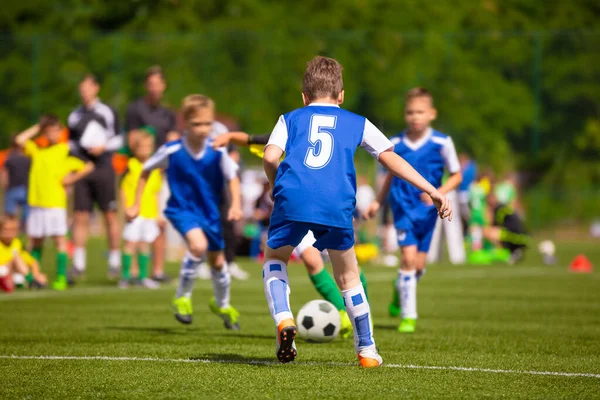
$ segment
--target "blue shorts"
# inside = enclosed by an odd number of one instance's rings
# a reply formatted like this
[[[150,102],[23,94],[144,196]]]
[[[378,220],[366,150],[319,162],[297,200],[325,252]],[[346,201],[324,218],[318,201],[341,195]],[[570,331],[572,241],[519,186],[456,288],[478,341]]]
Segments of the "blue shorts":
[[[220,220],[209,224],[202,218],[194,214],[188,212],[172,211],[166,209],[165,215],[177,231],[184,237],[190,230],[198,228],[202,230],[206,237],[208,242],[208,251],[219,251],[224,249],[225,245],[222,233],[221,222]]]
[[[437,211],[434,207],[432,211],[427,212],[423,219],[409,223],[405,221],[396,224],[398,245],[402,247],[409,246],[417,246],[418,252],[428,252],[435,228],[438,216]]]
[[[28,209],[27,198],[27,188],[24,186],[18,186],[7,190],[5,193],[4,208],[4,213],[11,216],[15,216],[19,207],[21,207],[22,216],[25,221]]]
[[[342,228],[310,223],[294,221],[284,221],[276,222],[272,221],[268,231],[268,238],[267,245],[272,249],[277,249],[284,246],[289,245],[295,248],[302,240],[309,230],[313,232],[316,241],[312,246],[321,251],[327,249],[343,251],[351,248],[354,244],[354,233],[353,228]]]

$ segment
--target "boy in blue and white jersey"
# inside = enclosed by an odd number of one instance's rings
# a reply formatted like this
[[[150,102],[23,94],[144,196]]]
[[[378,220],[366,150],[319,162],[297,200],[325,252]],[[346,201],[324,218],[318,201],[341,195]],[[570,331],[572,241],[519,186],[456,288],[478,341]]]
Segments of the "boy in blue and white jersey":
[[[400,306],[403,316],[398,331],[410,333],[415,331],[417,315],[416,302],[416,283],[424,272],[427,255],[436,223],[437,211],[427,193],[388,173],[377,199],[367,211],[367,217],[374,216],[388,195],[401,250],[402,260],[396,285],[399,300],[390,305],[390,315]],[[394,152],[403,158],[431,183],[444,195],[453,190],[460,184],[462,179],[459,161],[451,137],[431,128],[431,122],[436,119],[437,112],[434,107],[432,95],[425,88],[416,88],[409,91],[406,98],[405,117],[408,129],[390,140],[394,143]],[[442,185],[442,179],[445,169],[449,171],[450,177]]]
[[[264,288],[270,311],[277,329],[276,357],[283,363],[293,361],[297,355],[294,341],[296,328],[290,306],[287,263],[292,252],[310,229],[316,240],[313,246],[320,250],[328,249],[333,266],[335,279],[342,292],[347,312],[354,327],[354,346],[362,367],[376,367],[383,363],[373,340],[370,309],[359,274],[354,247],[352,216],[355,208],[356,182],[354,155],[358,146],[362,147],[393,173],[409,181],[431,196],[442,217],[451,217],[451,209],[447,199],[442,195],[407,163],[392,151],[393,145],[370,121],[363,117],[339,108],[344,99],[342,67],[336,60],[316,56],[308,65],[304,75],[302,96],[305,107],[295,110],[280,117],[265,149],[263,164],[271,185],[274,201],[263,270]],[[279,162],[285,151],[286,158]]]
[[[191,296],[194,282],[199,266],[207,255],[211,271],[214,295],[209,304],[211,311],[222,318],[227,329],[239,330],[238,318],[239,314],[230,304],[230,288],[231,278],[224,260],[224,245],[219,208],[225,183],[229,184],[232,200],[228,215],[228,220],[238,220],[242,214],[241,207],[240,184],[237,175],[238,166],[228,155],[226,151],[214,150],[208,141],[214,119],[214,102],[204,95],[190,95],[183,100],[182,111],[186,126],[186,131],[182,139],[165,144],[149,159],[145,162],[139,182],[134,205],[125,211],[128,220],[133,220],[139,213],[141,197],[151,171],[157,168],[164,169],[171,193],[164,213],[174,227],[185,239],[188,249],[181,265],[180,278],[173,304],[175,317],[180,323],[188,324],[192,322],[192,307]]]

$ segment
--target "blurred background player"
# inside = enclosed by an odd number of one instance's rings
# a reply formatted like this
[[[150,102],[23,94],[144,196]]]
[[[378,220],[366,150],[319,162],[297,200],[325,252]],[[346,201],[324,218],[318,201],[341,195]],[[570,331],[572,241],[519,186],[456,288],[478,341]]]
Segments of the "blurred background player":
[[[321,252],[312,246],[316,241],[313,234],[310,230],[294,250],[294,254],[302,260],[308,273],[310,281],[321,296],[334,305],[340,314],[341,325],[340,335],[345,338],[352,336],[353,328],[345,308],[342,296],[333,277],[325,267]],[[213,142],[213,148],[220,148],[232,142],[239,146],[250,146],[251,152],[263,158],[264,154],[264,146],[268,143],[270,135],[255,135],[251,136],[243,132],[230,132],[218,136]],[[273,202],[271,198],[271,187],[267,178],[262,196],[257,201],[257,210],[255,215],[262,223],[268,229],[273,208]],[[366,291],[367,283],[365,275],[361,269],[360,278]]]
[[[35,125],[19,134],[16,139],[17,144],[24,147],[26,155],[32,158],[31,170],[29,179],[28,202],[30,210],[27,222],[27,235],[31,242],[33,256],[37,261],[41,262],[44,239],[51,236],[54,240],[57,250],[56,262],[57,268],[57,274],[52,286],[56,290],[65,290],[67,286],[67,265],[68,261],[66,237],[67,231],[67,198],[66,187],[74,184],[91,173],[94,168],[91,162],[86,163],[75,157],[69,156],[69,144],[59,142],[61,135],[62,126],[58,118],[52,115],[45,115],[40,119],[40,123]],[[31,139],[40,132],[48,138],[49,147],[41,148]]]
[[[389,193],[389,200],[393,212],[402,258],[394,298],[389,308],[390,314],[397,316],[400,305],[402,318],[398,331],[410,333],[415,331],[417,316],[417,299],[416,292],[417,282],[424,273],[427,254],[437,220],[437,211],[428,195],[409,183],[395,177],[389,172],[377,199],[371,206],[367,215],[373,217]],[[460,165],[451,137],[432,129],[431,124],[437,116],[431,93],[423,88],[413,88],[407,94],[404,114],[407,125],[406,130],[391,140],[395,145],[394,152],[402,157],[442,193],[446,194],[455,189],[461,182]],[[446,168],[450,174],[444,185],[441,181]]]
[[[12,292],[15,285],[21,277],[26,281],[30,288],[41,288],[45,287],[47,283],[47,279],[46,275],[40,272],[39,263],[27,252],[22,247],[22,242],[18,239],[19,229],[19,221],[12,217],[7,216],[0,219],[0,290],[7,292]],[[14,279],[15,275],[19,277],[19,279]]]
[[[347,312],[353,324],[355,351],[362,367],[377,367],[383,363],[373,339],[370,306],[360,279],[354,246],[353,216],[356,199],[356,176],[354,162],[355,151],[360,146],[398,176],[404,177],[432,196],[440,210],[440,216],[452,216],[448,201],[407,163],[391,151],[393,145],[376,127],[365,118],[339,108],[344,99],[342,67],[336,60],[317,56],[308,63],[303,81],[302,95],[304,107],[281,116],[271,135],[265,151],[263,165],[273,191],[274,205],[263,269],[264,289],[271,314],[277,328],[276,355],[280,362],[286,363],[295,360],[296,354],[295,341],[296,327],[290,307],[287,265],[291,253],[311,230],[316,240],[313,246],[320,250],[327,249],[333,265],[334,275],[343,297]],[[286,158],[280,161],[285,152]]]
[[[87,265],[86,246],[89,234],[90,217],[95,203],[102,213],[105,223],[109,251],[108,256],[108,273],[110,278],[115,278],[119,276],[121,263],[119,222],[117,216],[116,185],[116,175],[112,165],[112,153],[123,145],[118,115],[113,108],[101,102],[98,96],[100,86],[96,78],[89,73],[79,82],[79,92],[82,104],[70,114],[68,118],[69,138],[73,154],[83,160],[93,162],[95,168],[93,172],[75,185],[74,202],[73,240],[74,244],[73,261],[73,267],[69,272],[70,278],[74,279],[83,274]]]
[[[20,214],[21,228],[22,230],[25,226],[28,211],[27,196],[28,183],[31,164],[31,159],[24,154],[22,147],[17,144],[14,137],[12,140],[12,147],[0,173],[2,186],[4,193],[4,214],[9,216],[16,217]]]
[[[139,215],[142,195],[152,170],[160,168],[165,170],[171,193],[165,214],[173,226],[185,239],[188,251],[183,260],[181,266],[179,283],[173,303],[175,317],[180,323],[188,324],[192,322],[192,306],[191,295],[198,268],[204,257],[207,257],[212,270],[212,279],[214,296],[209,303],[210,310],[222,319],[227,329],[239,330],[239,313],[230,304],[230,288],[231,278],[227,270],[223,252],[224,245],[220,220],[219,208],[224,185],[228,182],[232,196],[232,203],[227,216],[232,220],[238,219],[242,216],[239,179],[236,173],[239,166],[229,158],[226,152],[214,150],[207,141],[214,119],[214,102],[208,97],[201,95],[190,95],[183,100],[182,109],[186,130],[182,139],[165,144],[145,163],[140,177],[134,205],[126,210],[127,219],[132,220]]]
[[[119,283],[119,287],[124,288],[130,287],[132,260],[137,254],[138,268],[138,277],[135,281],[136,284],[151,289],[159,288],[159,283],[149,277],[150,247],[159,235],[159,199],[162,182],[161,170],[156,169],[150,173],[141,198],[139,216],[126,224],[123,230],[123,237],[124,241],[122,261],[122,278]],[[123,205],[127,208],[134,205],[137,188],[144,164],[154,152],[154,137],[143,130],[131,132],[129,136],[132,140],[131,150],[134,156],[129,159],[127,169],[121,181],[121,197]]]
[[[156,65],[147,69],[144,83],[145,95],[128,105],[126,113],[125,124],[126,129],[129,134],[139,129],[151,127],[155,135],[155,147],[159,147],[172,139],[177,135],[177,118],[174,111],[166,107],[162,103],[167,86],[166,78],[163,70],[160,66]],[[160,232],[152,246],[152,279],[158,282],[167,282],[171,279],[164,272],[164,267],[166,247],[166,222],[160,215],[159,220]],[[162,198],[168,198],[168,185],[162,184]]]

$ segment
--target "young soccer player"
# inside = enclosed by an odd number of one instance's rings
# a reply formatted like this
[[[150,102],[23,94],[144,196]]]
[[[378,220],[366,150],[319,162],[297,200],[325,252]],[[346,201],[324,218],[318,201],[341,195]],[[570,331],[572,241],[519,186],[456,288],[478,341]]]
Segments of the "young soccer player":
[[[79,159],[69,155],[69,144],[60,141],[62,130],[62,126],[58,118],[52,115],[46,115],[41,118],[39,123],[19,134],[16,139],[17,144],[24,147],[26,155],[32,158],[32,162],[29,180],[28,201],[30,209],[26,225],[27,234],[32,243],[32,256],[40,263],[44,239],[51,236],[54,240],[57,248],[57,274],[52,286],[55,290],[65,290],[67,286],[67,265],[68,261],[66,237],[67,231],[67,200],[66,187],[72,185],[93,171],[94,167],[91,162],[85,163]],[[39,148],[31,139],[40,132],[46,135],[49,145],[45,148]]]
[[[31,288],[43,288],[47,282],[46,276],[40,272],[38,262],[27,252],[22,247],[21,241],[17,238],[19,231],[19,221],[13,217],[4,217],[0,219],[0,290],[7,292],[12,292],[14,288],[13,275],[16,274],[23,276]]]
[[[402,316],[399,332],[414,332],[417,318],[416,289],[417,282],[424,273],[426,259],[436,222],[437,212],[429,196],[420,189],[394,177],[392,173],[388,173],[377,199],[369,208],[366,217],[374,216],[388,195],[394,218],[402,259],[396,286],[396,292],[399,298],[395,297],[390,307],[391,314],[400,305]],[[452,140],[449,136],[435,130],[431,126],[437,115],[432,96],[425,88],[416,88],[409,91],[406,96],[405,117],[408,129],[390,140],[395,144],[394,152],[403,158],[437,188],[438,193],[445,194],[455,189],[461,182],[460,166]],[[450,175],[443,185],[442,179],[446,167]]]
[[[320,250],[327,249],[333,265],[334,276],[341,291],[347,311],[354,328],[354,343],[355,351],[362,367],[377,367],[383,362],[376,348],[372,333],[372,323],[369,304],[360,277],[354,249],[353,214],[355,206],[356,184],[354,157],[357,147],[362,147],[393,173],[409,181],[429,195],[440,211],[441,217],[451,217],[451,209],[447,199],[392,150],[393,144],[366,118],[338,108],[344,99],[342,67],[336,60],[324,57],[316,57],[308,63],[303,82],[302,96],[305,107],[295,110],[280,117],[265,149],[263,165],[272,187],[274,202],[263,269],[265,295],[277,329],[276,344],[276,357],[283,363],[293,361],[297,356],[295,344],[296,327],[290,307],[287,263],[292,252],[310,230],[316,239],[314,246]],[[279,162],[285,151],[286,158]]]
[[[130,221],[139,216],[141,199],[152,170],[159,168],[165,169],[171,193],[164,213],[174,227],[185,239],[188,249],[181,266],[179,283],[173,303],[175,317],[180,323],[188,324],[192,322],[192,308],[191,295],[197,269],[205,256],[211,267],[214,295],[209,304],[211,311],[222,318],[227,329],[239,330],[239,312],[230,305],[230,286],[231,278],[224,260],[224,243],[222,235],[219,208],[224,186],[227,181],[231,192],[232,202],[228,214],[229,220],[237,220],[242,216],[239,178],[236,173],[239,166],[223,151],[218,151],[213,149],[207,139],[211,131],[214,118],[215,108],[212,99],[202,95],[190,95],[182,101],[182,114],[185,121],[186,131],[182,139],[165,144],[144,164],[133,206],[127,209],[127,216]]]
[[[133,257],[137,256],[139,272],[138,278],[134,283],[150,289],[157,289],[161,284],[149,278],[150,247],[160,233],[158,220],[159,216],[159,198],[162,182],[161,170],[155,169],[150,173],[141,199],[139,216],[125,225],[123,232],[124,246],[122,260],[122,278],[119,283],[119,287],[128,289],[131,279],[131,269]],[[128,162],[128,167],[121,183],[121,199],[126,208],[134,205],[137,188],[144,164],[154,152],[154,136],[139,129],[130,133],[133,138],[131,148],[133,155]]]
[[[313,246],[316,240],[312,232],[309,231],[299,244],[294,250],[294,254],[302,260],[308,273],[311,282],[319,294],[326,300],[333,304],[339,312],[341,321],[340,334],[344,338],[349,338],[353,333],[352,324],[346,311],[342,296],[333,277],[325,267],[320,251]],[[248,146],[252,153],[262,158],[264,155],[264,146],[268,143],[270,135],[255,135],[251,136],[243,132],[229,132],[220,135],[213,140],[213,148],[218,148],[225,147],[231,142],[239,146]],[[367,285],[366,277],[361,269],[360,271],[360,279],[366,291]]]

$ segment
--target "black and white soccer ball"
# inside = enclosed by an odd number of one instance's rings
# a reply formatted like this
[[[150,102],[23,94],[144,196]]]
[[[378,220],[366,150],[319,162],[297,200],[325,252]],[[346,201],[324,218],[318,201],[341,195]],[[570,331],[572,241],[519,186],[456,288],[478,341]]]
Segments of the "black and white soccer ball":
[[[325,343],[334,340],[338,335],[340,330],[341,324],[340,316],[338,311],[333,304],[324,300],[314,300],[305,304],[300,310],[297,315],[298,331],[299,337],[307,341],[312,342]]]

